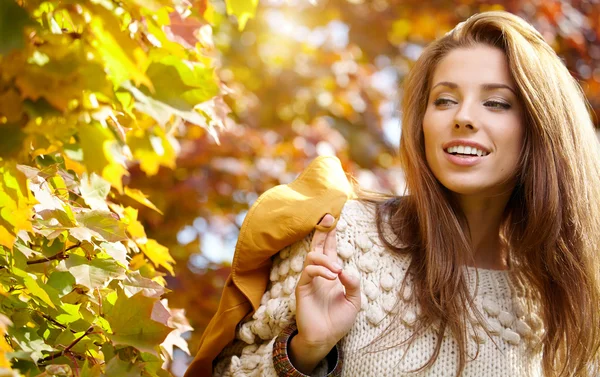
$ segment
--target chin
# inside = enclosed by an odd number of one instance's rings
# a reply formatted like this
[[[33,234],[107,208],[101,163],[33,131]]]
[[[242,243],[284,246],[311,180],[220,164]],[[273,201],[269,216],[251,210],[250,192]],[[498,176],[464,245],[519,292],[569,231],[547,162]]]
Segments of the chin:
[[[450,179],[438,180],[443,186],[454,194],[468,196],[487,196],[485,197],[499,196],[511,192],[514,186],[515,185],[499,182],[491,184],[488,182],[478,182],[461,178],[463,179]]]

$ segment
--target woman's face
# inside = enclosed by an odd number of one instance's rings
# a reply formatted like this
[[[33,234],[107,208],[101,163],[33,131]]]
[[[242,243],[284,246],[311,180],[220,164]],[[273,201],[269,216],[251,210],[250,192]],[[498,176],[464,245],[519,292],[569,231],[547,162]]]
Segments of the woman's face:
[[[440,61],[433,74],[426,112],[423,121],[423,126],[426,160],[435,177],[448,189],[458,194],[492,196],[511,192],[514,185],[524,137],[524,128],[521,104],[516,93],[516,86],[511,77],[506,56],[501,49],[483,45],[452,50]]]

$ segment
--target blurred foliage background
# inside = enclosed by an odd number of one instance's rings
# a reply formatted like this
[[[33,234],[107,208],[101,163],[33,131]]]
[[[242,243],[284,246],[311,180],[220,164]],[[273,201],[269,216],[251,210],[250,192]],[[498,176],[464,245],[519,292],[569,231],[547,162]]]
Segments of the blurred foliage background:
[[[128,66],[118,68],[134,83],[125,85],[130,96],[114,98],[110,84],[117,86],[114,75],[95,90],[107,93],[100,103],[115,103],[126,116],[117,118],[127,130],[124,143],[132,147],[133,155],[126,159],[127,171],[98,171],[110,184],[101,201],[110,200],[112,212],[134,207],[147,239],[168,249],[173,260],[166,258],[160,264],[143,256],[125,260],[131,270],[138,270],[172,290],[164,295],[170,308],[183,308],[193,330],[183,334],[193,355],[189,356],[176,347],[173,362],[167,364],[173,375],[182,375],[193,356],[204,329],[217,307],[222,287],[228,275],[238,232],[247,211],[260,194],[275,185],[289,183],[315,156],[330,154],[338,156],[347,172],[355,176],[363,187],[400,194],[404,186],[396,155],[400,134],[398,104],[402,97],[401,82],[425,46],[474,13],[489,10],[507,10],[528,20],[542,33],[584,88],[597,126],[600,107],[600,0],[518,0],[496,1],[460,0],[260,0],[177,0],[177,9],[165,14],[166,0],[129,0],[49,1],[71,10],[81,3],[98,13],[121,5],[141,20],[135,43],[162,51],[150,56],[151,61],[165,60],[153,71],[140,63],[127,73]],[[52,107],[72,110],[59,80],[45,90],[25,81],[19,85],[45,97]],[[190,60],[207,69],[192,77],[197,86],[176,85],[184,69],[177,59]],[[1,127],[3,148],[23,142],[18,128]],[[21,101],[12,95],[0,98],[7,120],[20,114],[6,113]],[[98,99],[86,94],[81,106],[97,115]],[[195,114],[179,111],[181,94],[186,92],[184,107],[189,112],[197,97],[206,102],[194,107]],[[160,114],[145,106],[150,96],[164,104]],[[72,57],[46,51],[53,58],[66,64]],[[157,128],[165,112],[177,121]],[[43,1],[17,1],[34,11]],[[135,91],[150,81],[156,92]],[[122,161],[113,161],[108,154],[105,161],[115,167]],[[0,23],[0,36],[12,26]],[[0,0],[0,17],[9,0]],[[81,172],[99,170],[86,163]],[[58,124],[47,124],[44,132],[57,129]],[[137,54],[124,50],[135,64]],[[94,77],[93,71],[81,72],[81,77]],[[122,13],[116,13],[123,24],[127,23]],[[143,104],[132,110],[132,100]],[[160,36],[159,40],[147,40],[148,35]],[[182,312],[175,312],[184,324]],[[171,346],[186,345],[177,340]],[[133,245],[128,255],[137,252]],[[57,38],[51,43],[64,43]]]
[[[182,152],[174,169],[161,167],[157,175],[148,177],[139,170],[131,175],[131,185],[147,193],[163,212],[163,217],[148,209],[140,212],[150,235],[169,248],[176,261],[175,276],[167,278],[171,306],[184,308],[194,329],[189,340],[191,351],[195,350],[203,330],[217,307],[221,290],[228,274],[238,231],[247,210],[261,193],[275,185],[290,182],[315,155],[334,154],[340,158],[345,169],[356,177],[363,186],[379,190],[398,192],[403,190],[402,172],[398,170],[396,155],[400,133],[398,105],[403,93],[399,89],[405,76],[425,45],[476,12],[502,9],[520,15],[533,24],[563,59],[571,72],[580,82],[596,115],[600,109],[600,0],[513,0],[494,2],[471,0],[448,1],[396,0],[261,0],[254,18],[240,31],[234,18],[225,19],[213,28],[215,52],[220,58],[219,76],[229,90],[224,99],[232,111],[225,130],[219,132],[220,146],[206,135],[182,143]],[[225,12],[225,4],[214,0],[213,5],[220,14]]]

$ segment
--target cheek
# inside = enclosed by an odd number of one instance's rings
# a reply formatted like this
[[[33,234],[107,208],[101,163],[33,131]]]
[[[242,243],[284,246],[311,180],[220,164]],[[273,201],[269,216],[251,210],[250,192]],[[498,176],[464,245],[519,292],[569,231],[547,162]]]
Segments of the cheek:
[[[504,155],[502,161],[504,162],[502,170],[508,173],[506,170],[514,171],[516,169],[520,159],[524,142],[524,128],[519,121],[515,121],[511,127],[500,134],[497,140],[501,140],[503,147],[501,150]]]

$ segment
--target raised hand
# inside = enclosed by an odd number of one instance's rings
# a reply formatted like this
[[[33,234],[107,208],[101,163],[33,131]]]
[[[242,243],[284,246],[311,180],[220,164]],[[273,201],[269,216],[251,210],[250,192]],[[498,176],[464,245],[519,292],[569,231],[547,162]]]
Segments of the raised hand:
[[[359,279],[346,274],[337,262],[336,228],[332,228],[329,232],[315,231],[311,244],[311,249],[306,258],[303,270],[295,291],[296,299],[296,322],[298,329],[298,334],[292,338],[289,353],[292,364],[300,371],[308,375],[319,362],[351,328],[355,320],[361,304]],[[334,221],[333,215],[326,214],[319,224],[328,227],[332,225]]]

